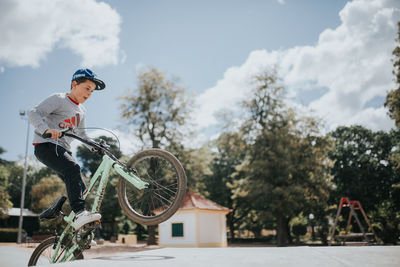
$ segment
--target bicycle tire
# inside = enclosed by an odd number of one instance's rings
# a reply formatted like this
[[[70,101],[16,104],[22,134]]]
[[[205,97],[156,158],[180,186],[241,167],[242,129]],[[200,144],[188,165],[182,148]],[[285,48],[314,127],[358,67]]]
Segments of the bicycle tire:
[[[140,152],[135,155],[128,161],[127,166],[135,170],[141,179],[150,183],[150,187],[143,190],[139,190],[122,177],[119,178],[117,189],[118,199],[120,205],[125,214],[133,221],[145,225],[156,225],[170,218],[179,208],[186,194],[187,180],[184,169],[178,159],[169,152],[161,149],[148,149]]]
[[[51,263],[49,259],[54,255],[52,254],[48,255],[44,255],[44,254],[46,250],[54,245],[56,238],[56,237],[52,236],[54,237],[49,237],[39,244],[33,252],[29,260],[28,266],[33,266],[42,265],[37,263],[41,257],[45,262],[42,264],[44,265]],[[78,251],[75,251],[74,254],[77,260],[84,259],[83,254]],[[55,251],[51,248],[49,252]]]

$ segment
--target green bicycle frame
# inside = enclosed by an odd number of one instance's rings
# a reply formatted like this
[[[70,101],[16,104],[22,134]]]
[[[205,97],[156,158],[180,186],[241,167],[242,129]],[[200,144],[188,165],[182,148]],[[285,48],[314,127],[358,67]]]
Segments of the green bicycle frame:
[[[140,190],[144,189],[148,187],[149,183],[143,181],[131,172],[126,172],[121,165],[107,155],[104,155],[101,163],[93,176],[90,181],[90,184],[88,188],[84,193],[83,198],[86,199],[89,194],[92,190],[97,181],[99,180],[99,185],[97,191],[95,200],[91,210],[93,212],[99,212],[100,207],[108,180],[111,168],[112,168],[120,175],[124,178],[134,186]],[[72,211],[69,215],[64,217],[64,219],[68,224],[61,235],[55,249],[55,252],[51,261],[54,263],[62,242],[66,235],[71,235],[71,230],[74,226],[73,220],[76,214]],[[73,246],[66,251],[63,257],[60,262],[64,262],[72,255],[71,260],[74,260],[75,258],[73,254],[76,249],[80,247],[76,242]]]

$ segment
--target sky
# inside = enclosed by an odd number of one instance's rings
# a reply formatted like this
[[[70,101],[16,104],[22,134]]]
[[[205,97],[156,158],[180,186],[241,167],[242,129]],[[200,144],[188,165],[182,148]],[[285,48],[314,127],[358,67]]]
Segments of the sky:
[[[288,92],[287,103],[301,115],[306,113],[322,119],[328,132],[339,126],[359,124],[373,130],[389,131],[394,125],[383,105],[388,91],[395,88],[393,71],[392,52],[396,45],[397,23],[400,19],[400,0],[333,0],[329,1],[311,0],[201,0],[159,0],[137,1],[111,0],[104,1],[86,0],[0,0],[0,111],[2,115],[2,125],[0,133],[0,146],[7,151],[0,157],[9,160],[18,160],[24,157],[28,122],[18,114],[20,110],[28,110],[53,93],[69,91],[72,74],[80,67],[90,67],[106,84],[106,90],[95,92],[84,105],[87,110],[87,126],[111,129],[119,136],[124,154],[131,154],[139,149],[132,135],[125,131],[125,123],[121,118],[119,97],[136,88],[136,74],[147,67],[155,67],[169,75],[179,77],[181,82],[195,98],[193,121],[200,136],[195,143],[200,144],[217,136],[219,123],[217,114],[224,110],[240,112],[240,102],[249,97],[249,79],[261,71],[274,68]],[[34,133],[31,126],[29,134],[29,144]],[[33,147],[28,145],[28,154],[33,155]],[[100,134],[99,130],[88,133],[93,136]]]

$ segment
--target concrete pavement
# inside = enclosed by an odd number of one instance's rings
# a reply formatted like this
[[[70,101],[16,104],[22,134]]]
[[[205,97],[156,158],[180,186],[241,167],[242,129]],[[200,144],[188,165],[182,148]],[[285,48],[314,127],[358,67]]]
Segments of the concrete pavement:
[[[107,267],[111,266],[132,267],[138,266],[143,267],[193,267],[204,266],[209,267],[216,266],[220,267],[245,266],[255,267],[276,266],[294,266],[303,267],[322,266],[326,267],[347,266],[379,266],[396,267],[400,266],[400,246],[366,246],[364,247],[287,247],[283,248],[273,247],[244,247],[222,248],[164,248],[153,250],[135,252],[121,253],[105,256],[101,256],[87,260],[64,263],[56,265],[61,267],[64,266]],[[0,247],[0,266],[26,266],[29,256],[29,252],[15,247]]]
[[[4,245],[4,242],[0,248],[0,266],[3,267],[16,267],[27,266],[30,256],[30,251],[15,247],[15,245],[9,246]]]

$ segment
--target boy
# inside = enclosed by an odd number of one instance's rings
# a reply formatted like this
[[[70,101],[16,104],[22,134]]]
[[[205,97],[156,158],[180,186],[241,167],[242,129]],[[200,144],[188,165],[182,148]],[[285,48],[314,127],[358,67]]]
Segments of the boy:
[[[85,201],[83,198],[83,193],[86,188],[81,176],[80,167],[72,156],[70,149],[70,144],[73,139],[68,137],[59,138],[61,134],[60,130],[70,127],[75,128],[75,132],[79,135],[87,138],[85,130],[85,108],[81,105],[90,97],[94,90],[101,90],[105,88],[104,82],[96,78],[96,76],[90,69],[78,69],[72,77],[70,93],[59,93],[53,94],[29,111],[29,118],[30,122],[35,128],[33,143],[35,146],[34,153],[38,160],[50,168],[57,172],[66,185],[67,192],[71,208],[75,212],[76,216],[74,222],[76,230],[88,223],[100,220],[101,214],[89,212],[85,210]],[[51,138],[42,138],[45,133],[51,134]]]

